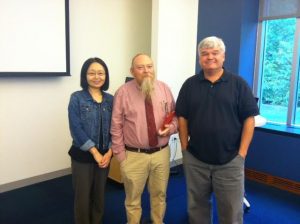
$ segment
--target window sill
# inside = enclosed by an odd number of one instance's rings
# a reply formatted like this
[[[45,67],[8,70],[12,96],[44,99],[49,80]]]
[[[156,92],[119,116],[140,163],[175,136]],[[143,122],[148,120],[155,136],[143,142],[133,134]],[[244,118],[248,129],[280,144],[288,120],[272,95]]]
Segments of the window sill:
[[[285,125],[273,124],[268,124],[268,123],[263,126],[254,128],[257,130],[269,133],[281,135],[286,136],[288,136],[300,138],[300,128],[298,127],[289,127]]]

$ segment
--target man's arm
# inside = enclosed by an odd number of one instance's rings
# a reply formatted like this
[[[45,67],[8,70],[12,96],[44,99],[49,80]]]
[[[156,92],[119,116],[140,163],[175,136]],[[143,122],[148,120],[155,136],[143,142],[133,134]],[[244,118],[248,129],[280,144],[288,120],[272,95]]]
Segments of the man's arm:
[[[242,130],[240,146],[239,150],[239,154],[244,158],[246,158],[247,152],[253,136],[255,125],[255,120],[253,116],[246,118],[243,124],[243,128]]]
[[[119,162],[123,161],[125,158],[125,149],[123,130],[123,114],[121,102],[122,101],[121,94],[117,91],[114,98],[113,109],[112,113],[111,128],[110,132],[112,137],[112,144],[111,148],[114,155]]]
[[[164,128],[160,128],[158,132],[159,135],[162,136],[169,136],[173,134],[177,133],[178,129],[178,121],[176,116],[173,116],[173,118],[171,122],[167,125],[164,126]],[[166,103],[167,107],[169,107],[166,112],[175,112],[175,101],[171,91],[167,84],[160,82],[162,85],[163,83],[162,87],[164,94],[166,97],[167,102]]]
[[[188,145],[188,123],[187,119],[186,119],[183,117],[178,117],[179,134],[180,142],[181,142],[181,146],[182,150],[186,150]]]

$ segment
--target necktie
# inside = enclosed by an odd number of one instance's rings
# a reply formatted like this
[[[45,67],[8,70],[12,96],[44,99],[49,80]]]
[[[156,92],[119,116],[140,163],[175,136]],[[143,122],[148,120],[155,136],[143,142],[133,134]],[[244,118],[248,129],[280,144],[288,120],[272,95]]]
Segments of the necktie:
[[[157,146],[158,143],[157,134],[155,121],[153,109],[153,106],[151,98],[146,98],[145,101],[145,109],[146,113],[147,127],[148,132],[149,146],[152,147]]]

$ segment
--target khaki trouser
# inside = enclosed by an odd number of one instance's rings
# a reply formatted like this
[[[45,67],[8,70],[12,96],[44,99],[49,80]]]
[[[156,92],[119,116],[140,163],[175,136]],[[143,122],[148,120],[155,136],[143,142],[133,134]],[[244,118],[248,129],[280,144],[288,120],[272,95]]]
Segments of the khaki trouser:
[[[141,198],[146,182],[147,182],[148,188],[150,195],[151,219],[154,224],[162,224],[166,208],[166,193],[169,176],[170,166],[170,148],[168,146],[160,151],[150,154],[126,151],[126,158],[120,165],[126,195],[125,204],[128,224],[139,224],[142,215]]]

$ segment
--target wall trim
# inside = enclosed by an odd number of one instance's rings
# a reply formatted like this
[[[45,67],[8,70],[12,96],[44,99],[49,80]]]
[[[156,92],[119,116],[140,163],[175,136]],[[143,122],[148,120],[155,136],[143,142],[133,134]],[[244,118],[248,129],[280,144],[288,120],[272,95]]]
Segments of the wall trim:
[[[0,186],[0,193],[1,193],[12,190],[38,183],[56,178],[67,175],[71,174],[71,168],[67,168],[65,169],[64,169],[48,173],[32,177],[21,180],[16,181],[9,183],[1,185]]]
[[[262,172],[246,168],[245,170],[245,174],[246,178],[251,180],[265,184],[283,190],[300,195],[300,182],[298,182],[283,178],[275,176]]]
[[[270,174],[250,169],[246,168],[245,171],[245,175],[247,179],[251,180],[271,186],[293,193],[300,195],[300,182],[293,181],[288,179],[270,175]],[[38,183],[71,174],[71,168],[64,169],[48,173],[17,181],[1,185],[0,186],[0,193],[6,192],[12,190]],[[182,164],[182,159],[177,159],[179,160],[171,161],[171,168]]]
[[[0,193],[1,193],[28,186],[34,184],[49,180],[63,176],[71,174],[71,168],[68,168],[64,169],[48,173],[32,177],[21,180],[16,181],[5,184],[0,185]],[[182,164],[182,159],[179,159],[171,161],[170,160],[170,164],[171,168]]]

